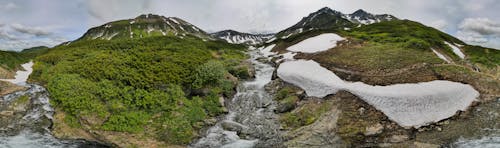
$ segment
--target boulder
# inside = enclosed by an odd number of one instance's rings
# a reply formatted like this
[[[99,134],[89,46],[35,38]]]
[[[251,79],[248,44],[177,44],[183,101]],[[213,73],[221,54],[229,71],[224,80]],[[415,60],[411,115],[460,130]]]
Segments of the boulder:
[[[376,135],[382,133],[384,128],[382,124],[378,123],[377,124],[370,126],[366,127],[366,129],[364,133],[365,136],[369,136]]]
[[[14,111],[1,111],[0,113],[0,117],[9,117],[14,115]]]
[[[233,131],[238,132],[236,133],[240,133],[248,128],[248,127],[244,125],[233,121],[227,120],[226,120],[222,122],[221,125],[224,130]]]

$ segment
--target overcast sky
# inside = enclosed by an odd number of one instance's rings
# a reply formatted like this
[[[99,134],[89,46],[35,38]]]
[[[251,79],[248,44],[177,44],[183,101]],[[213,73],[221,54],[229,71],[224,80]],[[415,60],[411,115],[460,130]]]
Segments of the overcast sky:
[[[208,32],[212,32],[226,29],[232,29],[245,32],[258,33],[276,32],[286,28],[298,22],[303,17],[325,6],[346,13],[351,13],[358,9],[362,9],[375,14],[391,14],[400,18],[414,20],[439,29],[457,37],[471,44],[477,44],[500,49],[500,2],[493,0],[0,0],[0,49],[7,50],[18,50],[39,45],[53,46],[62,42],[76,39],[85,33],[89,28],[103,24],[110,21],[132,18],[141,14],[150,13],[179,17],[203,29]]]

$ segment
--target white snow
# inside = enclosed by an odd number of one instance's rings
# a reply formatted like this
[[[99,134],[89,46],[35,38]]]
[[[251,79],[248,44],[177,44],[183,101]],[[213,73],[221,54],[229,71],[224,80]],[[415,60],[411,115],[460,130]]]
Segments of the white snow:
[[[114,37],[120,33],[118,32],[116,32],[106,37],[107,40],[110,40]]]
[[[274,37],[266,41],[266,43],[270,43],[274,41],[275,39],[276,41],[276,37]]]
[[[285,39],[291,36],[292,35],[294,34],[292,33],[289,34],[281,37],[281,39]]]
[[[472,86],[455,82],[438,80],[429,82],[402,84],[398,84],[386,86],[374,86],[358,82],[348,82],[341,79],[332,72],[321,66],[314,61],[296,60],[282,63],[277,70],[278,76],[285,81],[298,86],[305,90],[307,95],[317,97],[324,97],[330,94],[334,94],[340,90],[349,91],[382,112],[392,120],[406,128],[414,127],[416,128],[451,117],[459,110],[465,111],[470,104],[480,95]]]
[[[462,52],[458,47],[450,43],[446,42],[443,43],[447,44],[450,48],[451,47],[453,52],[458,56],[463,59],[465,58],[465,54],[463,53]]]
[[[288,48],[287,50],[291,51],[307,53],[312,53],[329,50],[328,49],[336,47],[338,41],[340,41],[345,40],[345,39],[334,33],[325,33],[323,34],[309,38],[289,47]]]
[[[15,77],[15,79],[0,79],[0,81],[4,81],[19,85],[24,86],[27,84],[26,82],[29,76],[32,72],[33,71],[32,66],[35,64],[31,61],[27,63],[20,65],[26,70],[24,71],[17,71]]]
[[[264,48],[260,50],[260,52],[264,57],[268,57],[272,55],[275,55],[276,53],[271,51],[275,46],[275,44],[273,44],[268,46],[267,46]]]
[[[448,63],[451,63],[446,57],[434,49],[432,47],[431,50],[441,59],[442,59]]]
[[[170,20],[177,24],[180,24],[178,21],[173,18],[169,18],[169,20]]]
[[[191,26],[194,30],[199,32],[201,30],[195,27],[195,26]]]
[[[296,54],[297,56],[297,53],[287,52],[283,54],[281,54],[279,55],[283,57],[282,58],[278,60],[277,61],[277,62],[286,61],[291,61],[295,60],[294,57]]]

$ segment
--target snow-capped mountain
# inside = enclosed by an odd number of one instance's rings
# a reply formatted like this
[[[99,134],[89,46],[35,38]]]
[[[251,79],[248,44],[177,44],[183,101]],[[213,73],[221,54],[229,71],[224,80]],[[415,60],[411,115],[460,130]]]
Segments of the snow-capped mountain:
[[[268,40],[274,36],[274,34],[256,34],[244,33],[232,30],[224,30],[219,32],[211,33],[210,35],[216,38],[224,40],[228,42],[229,43],[238,44],[257,45],[263,43]]]
[[[305,31],[313,30],[318,29],[347,29],[352,28],[358,26],[362,24],[364,25],[386,21],[399,19],[391,15],[386,14],[376,15],[366,12],[360,9],[355,12],[351,14],[344,14],[338,11],[325,7],[313,13],[312,13],[305,17],[300,21],[296,24],[278,33],[276,36],[283,39],[287,38],[293,35],[301,33]]]
[[[158,15],[150,14],[144,14],[132,19],[115,21],[107,23],[97,27],[92,28],[85,33],[80,39],[101,39],[108,40],[120,38],[140,38],[154,36],[168,36],[166,35],[182,36],[191,35],[206,39],[212,39],[212,37],[204,31],[197,27],[179,18],[175,17],[166,17]]]
[[[354,23],[363,24],[369,24],[376,23],[380,22],[394,20],[399,18],[397,18],[391,15],[387,14],[375,15],[367,12],[361,9],[360,9],[351,14],[344,15],[347,19]]]

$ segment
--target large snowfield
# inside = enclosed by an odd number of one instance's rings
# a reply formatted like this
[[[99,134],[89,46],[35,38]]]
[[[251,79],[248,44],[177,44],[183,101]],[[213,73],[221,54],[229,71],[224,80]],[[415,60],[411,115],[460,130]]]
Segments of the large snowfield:
[[[326,33],[310,38],[309,38],[298,43],[287,48],[288,51],[300,52],[305,53],[312,53],[324,51],[336,47],[338,41],[340,41],[345,40],[345,39],[338,35],[334,33]]]
[[[32,72],[33,71],[32,66],[35,64],[31,61],[27,63],[20,65],[26,70],[24,71],[17,71],[15,77],[15,79],[0,79],[0,81],[4,81],[13,83],[18,85],[22,85],[22,86],[26,85],[26,82],[29,76]]]
[[[416,128],[451,117],[458,111],[465,111],[479,95],[479,94],[472,86],[455,82],[439,80],[428,82],[405,84],[398,84],[386,86],[374,86],[358,82],[350,82],[344,81],[332,72],[318,64],[317,62],[310,60],[299,60],[295,61],[289,61],[281,64],[277,71],[279,77],[287,82],[295,85],[305,90],[308,96],[320,97],[324,97],[330,94],[334,94],[341,89],[350,92],[381,111],[393,121],[406,128],[414,127]]]

